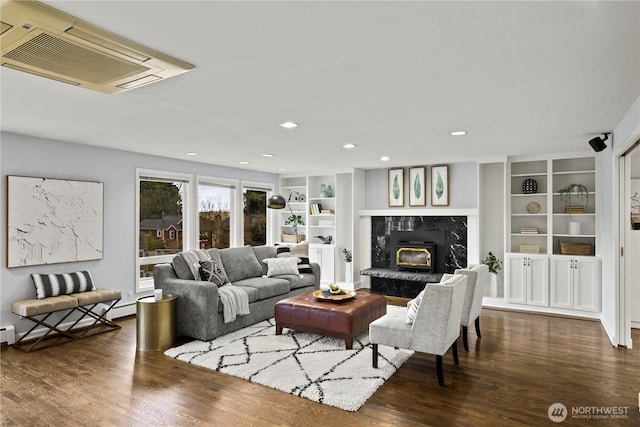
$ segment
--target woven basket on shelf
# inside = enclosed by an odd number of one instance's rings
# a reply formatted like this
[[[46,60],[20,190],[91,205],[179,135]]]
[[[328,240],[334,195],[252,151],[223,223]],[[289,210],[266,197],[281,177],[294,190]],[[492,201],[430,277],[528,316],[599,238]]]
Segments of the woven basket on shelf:
[[[560,249],[560,253],[566,255],[590,255],[592,247],[592,244],[584,243],[571,243],[559,242]]]
[[[305,240],[305,235],[303,234],[298,234],[296,239],[296,234],[287,234],[283,233],[282,236],[282,242],[287,243],[296,243],[301,242]]]

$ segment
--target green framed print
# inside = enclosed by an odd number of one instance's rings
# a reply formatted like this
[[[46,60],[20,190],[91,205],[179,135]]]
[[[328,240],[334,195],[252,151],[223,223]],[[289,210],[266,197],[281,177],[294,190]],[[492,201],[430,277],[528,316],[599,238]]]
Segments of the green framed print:
[[[388,169],[388,207],[404,207],[404,168],[396,168],[394,169]]]
[[[431,167],[431,206],[449,206],[449,196],[448,165],[436,165]]]
[[[425,167],[410,167],[409,170],[409,206],[425,206],[426,202]]]

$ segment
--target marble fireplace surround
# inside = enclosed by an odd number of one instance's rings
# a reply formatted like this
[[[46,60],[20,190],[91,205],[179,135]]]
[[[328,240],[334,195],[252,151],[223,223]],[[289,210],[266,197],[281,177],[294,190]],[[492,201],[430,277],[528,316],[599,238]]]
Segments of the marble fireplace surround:
[[[385,267],[374,254],[373,239],[375,234],[380,234],[380,223],[385,219],[380,217],[387,217],[386,221],[391,221],[392,228],[398,231],[404,231],[413,232],[413,228],[420,224],[458,222],[462,219],[466,222],[466,264],[479,264],[479,226],[478,209],[419,208],[364,210],[358,212],[360,226],[359,231],[360,236],[359,240],[360,244],[359,253],[361,270]],[[371,277],[362,275],[360,287],[371,288]],[[460,261],[454,259],[455,253],[449,255],[448,269]],[[374,224],[378,227],[378,231],[373,230]],[[438,254],[441,258],[444,254]],[[385,227],[389,229],[389,224]]]

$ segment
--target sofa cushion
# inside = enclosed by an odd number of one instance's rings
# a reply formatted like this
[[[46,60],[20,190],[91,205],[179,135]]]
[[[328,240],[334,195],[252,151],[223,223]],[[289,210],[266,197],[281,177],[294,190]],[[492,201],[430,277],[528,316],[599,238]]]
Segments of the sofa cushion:
[[[89,271],[79,271],[75,272],[62,274],[32,274],[32,279],[36,289],[36,298],[41,299],[54,296],[71,294],[75,293],[95,290],[95,286],[93,282],[92,277]]]
[[[256,298],[252,300],[253,290],[257,291],[257,299],[260,300],[261,300],[288,293],[290,289],[290,282],[282,277],[274,277],[270,278],[262,277],[247,278],[233,283],[234,285],[246,287],[249,295],[249,301],[251,302],[256,300]]]
[[[282,278],[288,280],[290,283],[290,289],[292,290],[305,287],[315,287],[315,276],[312,274],[293,274],[289,275],[282,275],[277,278]]]
[[[218,250],[207,250],[212,259],[200,262],[200,273],[201,279],[214,283],[219,287],[229,283],[229,280],[221,260]]]
[[[299,258],[295,257],[288,257],[284,258],[267,258],[262,261],[268,266],[268,270],[266,276],[270,277],[282,275],[293,275],[298,274],[298,266]]]
[[[193,250],[189,250],[178,253],[174,259],[175,262],[176,258],[181,258],[189,269],[191,274],[190,275],[191,279],[199,280],[203,280],[200,276],[200,262],[207,260],[211,258],[209,254],[206,250],[195,249]]]
[[[274,258],[277,256],[276,247],[274,246],[253,246],[252,249],[263,269],[262,274],[266,275],[268,270],[267,265],[263,263],[263,260],[269,258]]]
[[[249,278],[262,276],[262,267],[253,250],[250,246],[246,246],[242,247],[228,248],[218,251],[229,280],[232,284],[236,285],[238,281]]]
[[[184,259],[180,254],[176,254],[173,258],[171,263],[176,274],[179,279],[188,280],[195,280],[191,270]]]

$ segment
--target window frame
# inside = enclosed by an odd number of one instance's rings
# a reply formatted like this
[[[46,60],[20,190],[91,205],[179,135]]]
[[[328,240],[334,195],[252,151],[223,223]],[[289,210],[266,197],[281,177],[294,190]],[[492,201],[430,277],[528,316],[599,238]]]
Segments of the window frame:
[[[201,184],[228,188],[231,190],[230,201],[230,230],[229,243],[230,247],[238,246],[238,241],[242,242],[242,240],[238,240],[238,234],[236,230],[238,224],[242,224],[242,215],[238,216],[237,210],[238,202],[238,193],[241,188],[239,180],[235,179],[221,178],[209,176],[196,175],[195,184],[196,197],[195,195],[196,205],[199,201],[199,195],[198,191]],[[200,235],[200,224],[199,217],[195,224],[196,226],[196,236]],[[196,215],[199,215],[199,206],[196,206]]]
[[[243,213],[244,209],[243,199],[243,195],[245,188],[251,190],[261,190],[266,192],[267,201],[274,193],[275,185],[271,183],[258,181],[244,180],[240,180],[240,184],[238,194],[238,205],[242,209],[238,209],[239,223],[240,225],[237,230],[239,243],[244,244],[244,217]],[[266,245],[273,245],[275,242],[274,236],[276,235],[273,210],[266,207]]]
[[[136,293],[141,293],[151,291],[155,288],[153,277],[140,278],[140,270],[141,266],[166,262],[170,263],[175,254],[146,257],[139,257],[140,245],[140,186],[141,181],[152,181],[156,179],[160,182],[170,181],[174,182],[178,181],[184,183],[184,190],[182,196],[182,209],[183,251],[192,248],[194,240],[193,223],[193,210],[191,201],[194,193],[194,176],[190,174],[148,169],[136,168],[136,175],[135,208],[135,240],[134,244],[135,250],[135,289]]]

